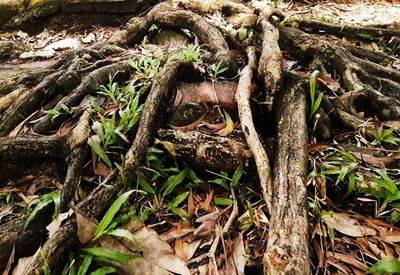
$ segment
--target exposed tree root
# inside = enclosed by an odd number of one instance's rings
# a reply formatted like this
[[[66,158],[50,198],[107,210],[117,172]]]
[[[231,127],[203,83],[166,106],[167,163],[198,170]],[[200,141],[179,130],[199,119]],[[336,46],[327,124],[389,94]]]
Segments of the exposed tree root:
[[[234,140],[230,138],[210,136],[196,131],[191,132],[187,131],[169,130],[159,130],[156,144],[160,144],[173,156],[199,169],[206,169],[218,172],[221,171],[233,172],[242,163],[246,168],[253,165],[252,156],[246,145],[242,142]]]
[[[271,110],[273,101],[275,95],[281,88],[281,84],[283,68],[283,57],[278,43],[279,39],[279,31],[269,22],[269,18],[272,14],[272,10],[264,10],[261,15],[261,19],[260,24],[262,28],[263,34],[263,38],[262,53],[259,62],[258,73],[263,80],[264,87],[266,92],[266,101],[267,105]]]
[[[364,105],[356,106],[347,105],[348,110],[356,110],[372,116],[376,116],[384,120],[395,120],[400,119],[400,102],[396,92],[400,87],[400,73],[398,70],[355,56],[347,49],[345,45],[324,43],[317,36],[306,34],[298,30],[287,28],[280,28],[282,37],[281,42],[284,48],[292,54],[303,58],[306,62],[310,60],[318,60],[320,64],[324,64],[324,67],[334,71],[343,77],[343,82],[347,91],[353,94],[358,98],[363,97],[367,99],[369,103]],[[357,100],[354,99],[346,102],[356,104]]]
[[[396,29],[382,28],[367,26],[345,25],[334,24],[324,23],[319,21],[313,20],[295,20],[299,28],[303,30],[309,30],[314,32],[319,31],[323,31],[327,33],[339,36],[352,37],[360,39],[364,38],[367,39],[376,39],[380,37],[389,38],[395,36],[400,36],[400,30]]]
[[[306,115],[306,99],[304,91],[306,89],[304,83],[288,75],[284,80],[287,84],[284,88],[282,97],[277,99],[277,133],[276,157],[274,165],[274,171],[271,216],[270,220],[268,244],[264,259],[265,274],[310,274],[310,264],[308,244],[307,195],[306,184],[307,164],[307,157],[306,146],[308,142],[308,135]]]
[[[178,62],[173,64],[164,70],[155,81],[149,95],[146,100],[145,106],[136,136],[132,146],[128,152],[125,159],[124,169],[129,177],[133,177],[136,170],[145,157],[147,152],[147,148],[160,123],[163,107],[167,105],[169,100],[169,93],[172,89],[176,79],[179,75],[181,69],[190,65]],[[57,231],[55,235],[46,242],[42,248],[40,254],[26,272],[26,274],[42,274],[43,270],[41,269],[46,261],[51,270],[53,270],[61,256],[69,246],[77,242],[76,233],[76,219],[74,215]],[[117,174],[115,170],[105,181],[105,182],[96,189],[84,200],[77,205],[77,209],[87,216],[96,218],[112,201],[116,193],[120,191],[123,186],[122,182],[116,178]],[[110,184],[114,187],[111,190],[105,186]],[[71,164],[71,169],[76,169]],[[72,178],[73,181],[77,179]]]
[[[172,130],[159,130],[157,141],[172,155],[202,169],[233,171],[242,163],[247,169],[256,164],[263,198],[268,208],[270,219],[267,247],[263,260],[265,274],[310,274],[310,267],[305,184],[307,157],[306,85],[293,74],[283,72],[283,58],[281,48],[313,70],[318,68],[322,73],[339,75],[343,84],[335,101],[325,94],[322,100],[320,113],[329,121],[338,121],[348,127],[357,130],[361,128],[372,134],[377,128],[377,124],[366,122],[370,118],[378,118],[384,121],[400,120],[400,73],[395,67],[399,60],[386,54],[367,50],[342,42],[328,43],[316,35],[308,34],[298,29],[275,26],[269,21],[272,11],[264,10],[259,17],[262,34],[261,56],[257,65],[256,47],[247,47],[248,65],[241,71],[236,96],[239,116],[246,143],[231,138],[210,136],[201,133]],[[132,52],[124,49],[141,41],[153,24],[163,28],[187,29],[197,37],[211,53],[204,62],[218,63],[232,75],[238,73],[238,63],[226,40],[236,49],[242,49],[246,46],[222,26],[214,26],[192,11],[176,9],[182,7],[204,13],[217,10],[232,15],[243,13],[252,20],[258,16],[250,7],[230,1],[189,1],[177,0],[170,3],[160,3],[143,17],[134,17],[108,40],[90,47],[69,52],[45,69],[0,82],[0,161],[6,164],[20,160],[48,159],[62,162],[64,183],[61,193],[61,204],[63,212],[73,207],[88,217],[97,218],[108,207],[125,185],[115,169],[84,201],[75,202],[76,192],[81,180],[83,167],[87,158],[87,140],[90,134],[90,112],[81,106],[85,97],[94,94],[100,85],[106,83],[110,75],[116,75],[117,81],[126,81],[130,76],[128,62]],[[177,84],[182,78],[197,75],[196,66],[185,61],[174,61],[167,63],[154,80],[150,90],[142,94],[141,101],[147,95],[139,123],[134,139],[125,156],[122,171],[129,180],[134,180],[158,129],[163,128]],[[25,216],[0,224],[0,263],[5,262],[15,243],[17,258],[30,253],[39,245],[46,233],[45,228],[51,217],[44,210],[28,228],[24,229]],[[76,217],[72,214],[53,236],[47,240],[25,274],[43,274],[45,263],[53,272],[68,248],[78,242]],[[277,144],[273,166],[257,132],[250,102],[253,83],[257,76],[261,79],[269,111],[276,111]],[[298,27],[311,32],[322,31],[340,36],[360,37],[367,35],[386,38],[400,35],[399,31],[381,28],[340,26],[311,21],[298,21]],[[70,117],[73,123],[80,114],[78,124],[66,135],[50,137],[27,134],[15,137],[7,136],[19,125],[41,109],[63,113],[55,118],[49,113],[34,121],[33,132],[43,135],[57,129]],[[207,258],[217,267],[215,253],[222,237],[234,223],[238,210],[235,192],[231,191],[235,201],[232,213],[224,227],[214,240]],[[330,123],[324,123],[323,136],[330,137]],[[79,106],[74,115],[64,110]],[[29,246],[32,251],[24,251],[24,246]]]
[[[249,63],[243,70],[240,78],[236,95],[236,99],[238,106],[239,116],[242,129],[244,133],[251,152],[255,160],[259,177],[264,200],[269,210],[271,210],[272,194],[272,176],[270,164],[268,156],[259,138],[256,130],[254,126],[252,114],[250,106],[250,97],[252,84],[253,72],[256,66],[256,62],[255,49],[250,47],[248,51]]]

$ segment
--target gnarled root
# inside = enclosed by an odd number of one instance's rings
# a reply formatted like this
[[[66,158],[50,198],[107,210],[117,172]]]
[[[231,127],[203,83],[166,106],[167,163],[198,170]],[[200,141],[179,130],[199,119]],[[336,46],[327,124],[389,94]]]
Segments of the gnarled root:
[[[369,103],[362,106],[354,106],[350,105],[344,106],[349,110],[356,110],[358,113],[363,112],[372,116],[376,116],[383,120],[396,120],[400,119],[400,99],[398,95],[400,88],[400,72],[389,65],[385,66],[379,63],[360,58],[365,53],[365,57],[371,56],[364,51],[356,51],[354,47],[348,47],[344,44],[339,43],[335,44],[329,44],[319,40],[317,36],[308,34],[298,30],[287,28],[280,28],[281,32],[281,43],[285,49],[293,55],[301,57],[304,61],[317,60],[330,70],[334,70],[343,77],[343,83],[347,92],[357,95],[357,98],[363,97],[368,99]],[[346,100],[347,103],[353,103],[358,102],[354,96],[352,101]],[[357,52],[357,56],[351,53]],[[358,114],[353,112],[353,116]]]
[[[159,124],[163,109],[168,103],[170,92],[181,69],[190,65],[178,62],[165,69],[157,78],[153,84],[152,90],[146,100],[145,105],[137,134],[131,148],[128,152],[125,159],[124,169],[128,177],[134,177],[136,170],[145,157],[152,138]],[[56,265],[59,259],[69,246],[77,242],[76,232],[77,228],[76,223],[76,216],[71,216],[66,222],[55,234],[52,238],[48,239],[42,248],[39,254],[27,270],[25,274],[43,274],[42,268],[46,262],[52,271]],[[97,188],[84,200],[77,205],[77,209],[87,216],[96,218],[112,201],[113,197],[122,189],[123,183],[117,177],[117,172],[114,170],[104,183]],[[106,185],[113,185],[112,189],[107,188]],[[74,169],[71,164],[71,169]]]

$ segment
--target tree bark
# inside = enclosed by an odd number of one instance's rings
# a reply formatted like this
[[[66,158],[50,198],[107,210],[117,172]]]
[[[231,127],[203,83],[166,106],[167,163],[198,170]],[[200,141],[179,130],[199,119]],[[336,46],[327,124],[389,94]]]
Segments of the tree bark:
[[[306,202],[307,198],[306,182],[307,166],[307,158],[306,147],[308,139],[307,135],[305,87],[301,81],[289,76],[284,81],[289,84],[283,89],[283,94],[279,101],[277,108],[277,150],[274,168],[272,204],[268,242],[264,260],[265,274],[275,275],[280,274],[310,274],[310,264],[308,244],[308,226]]]

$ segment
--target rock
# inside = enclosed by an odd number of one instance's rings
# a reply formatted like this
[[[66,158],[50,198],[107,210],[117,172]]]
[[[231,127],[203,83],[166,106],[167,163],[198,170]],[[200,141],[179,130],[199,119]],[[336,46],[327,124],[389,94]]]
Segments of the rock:
[[[70,49],[74,49],[78,48],[80,44],[78,40],[73,38],[65,38],[67,39],[60,40],[49,45],[45,47],[45,50],[51,50],[51,49],[55,51],[61,51]]]

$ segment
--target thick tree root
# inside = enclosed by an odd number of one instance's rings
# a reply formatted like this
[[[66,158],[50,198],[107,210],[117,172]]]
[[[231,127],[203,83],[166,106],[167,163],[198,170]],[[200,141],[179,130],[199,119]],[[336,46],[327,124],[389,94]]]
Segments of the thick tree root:
[[[286,87],[284,88],[282,97],[277,99],[277,111],[277,150],[274,168],[274,172],[271,215],[269,227],[269,235],[266,252],[264,256],[264,261],[265,274],[310,274],[310,262],[308,248],[308,234],[306,177],[307,171],[307,155],[306,148],[308,137],[306,111],[305,84],[290,76],[285,78]]]
[[[334,24],[324,23],[319,21],[313,20],[296,20],[296,23],[300,29],[307,31],[323,31],[327,33],[339,36],[351,37],[361,39],[363,38],[368,39],[377,39],[381,37],[386,38],[390,38],[394,36],[400,36],[400,30],[396,29],[382,28],[367,26],[345,25]]]
[[[49,158],[63,159],[68,155],[69,149],[64,139],[62,138],[47,137],[27,136],[22,137],[6,138],[0,138],[0,158],[2,163],[5,164],[9,160],[16,160],[24,158],[40,158],[44,157]]]
[[[198,169],[205,169],[217,172],[223,171],[232,172],[241,164],[248,168],[249,167],[253,166],[252,156],[245,143],[229,138],[212,136],[195,131],[159,130],[157,138],[155,143],[161,145],[173,156]]]
[[[271,110],[275,94],[281,89],[281,84],[283,68],[283,57],[278,43],[279,39],[279,33],[278,29],[273,26],[268,20],[272,13],[272,10],[265,10],[261,15],[262,18],[260,22],[262,28],[263,34],[263,38],[262,53],[259,61],[258,72],[263,81],[264,86],[266,93],[266,102],[269,109]]]
[[[125,172],[128,177],[132,177],[135,171],[139,165],[142,159],[137,157],[137,155],[145,155],[147,148],[150,144],[150,139],[148,138],[155,135],[157,128],[161,126],[165,118],[162,114],[164,110],[166,110],[173,91],[175,89],[176,81],[181,73],[188,70],[193,70],[192,65],[188,63],[176,62],[165,67],[158,78],[154,82],[145,104],[144,107],[145,112],[143,112],[140,121],[138,131],[137,131],[135,140],[126,155],[125,162]]]
[[[268,156],[259,138],[256,130],[254,126],[252,114],[250,106],[250,97],[252,86],[253,70],[255,70],[256,62],[255,49],[251,47],[248,51],[249,63],[243,70],[241,74],[236,95],[236,99],[238,106],[239,116],[242,129],[245,135],[246,141],[255,160],[259,177],[260,179],[261,188],[264,200],[269,210],[271,211],[272,193],[272,175]]]

